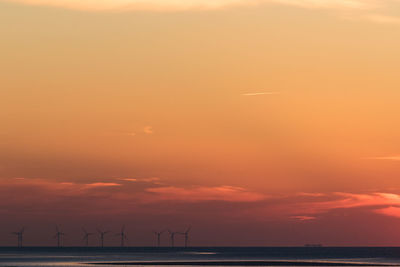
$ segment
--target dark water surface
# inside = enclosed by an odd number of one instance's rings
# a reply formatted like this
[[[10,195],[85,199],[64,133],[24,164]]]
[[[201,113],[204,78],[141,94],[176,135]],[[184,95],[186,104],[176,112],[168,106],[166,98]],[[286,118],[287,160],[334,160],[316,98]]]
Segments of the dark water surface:
[[[400,248],[394,247],[305,247],[228,247],[206,248],[202,247],[182,248],[152,248],[140,247],[118,248],[83,248],[79,247],[63,248],[42,248],[38,247],[24,248],[5,248],[0,248],[0,266],[36,266],[74,266],[79,267],[84,266],[88,267],[113,266],[229,266],[369,266],[400,265]]]

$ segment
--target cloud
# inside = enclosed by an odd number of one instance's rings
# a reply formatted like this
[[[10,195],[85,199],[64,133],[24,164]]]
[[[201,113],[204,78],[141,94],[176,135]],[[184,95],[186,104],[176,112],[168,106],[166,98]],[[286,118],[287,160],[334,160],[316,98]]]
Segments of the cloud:
[[[255,93],[244,93],[241,95],[246,96],[253,96],[268,95],[276,95],[281,93],[279,92],[257,92]]]
[[[110,187],[121,186],[121,184],[115,183],[107,183],[101,182],[97,182],[95,183],[85,184],[86,189],[87,188],[91,188],[106,187]]]
[[[144,0],[50,0],[0,0],[4,2],[12,2],[31,5],[44,6],[50,6],[64,8],[90,11],[113,12],[136,11],[148,11],[165,12],[176,11],[199,10],[215,10],[232,7],[243,6],[278,5],[290,6],[300,8],[330,10],[334,11],[342,18],[354,20],[363,20],[383,24],[400,24],[400,18],[388,15],[388,10],[392,10],[397,1],[393,0]]]
[[[260,201],[266,199],[266,195],[259,193],[247,191],[246,189],[239,187],[228,186],[210,187],[201,186],[189,188],[185,188],[172,186],[162,187],[150,188],[146,189],[146,191],[154,194],[155,199],[161,200],[178,201],[194,202],[205,201],[215,201],[238,202],[255,202]]]
[[[326,196],[329,200],[323,200],[297,201],[293,204],[286,207],[286,212],[290,214],[296,214],[300,209],[305,216],[315,216],[341,209],[345,209],[366,208],[371,210],[371,212],[376,212],[390,216],[390,213],[385,209],[389,207],[400,207],[400,195],[398,194],[376,192],[367,194],[348,193],[342,192],[337,192]]]
[[[384,192],[354,193],[345,192],[323,193],[294,193],[286,195],[270,195],[265,193],[252,191],[242,187],[225,185],[219,186],[197,186],[159,185],[159,178],[154,177],[150,178],[116,178],[124,183],[101,181],[96,181],[89,183],[79,183],[68,181],[59,181],[40,179],[0,179],[0,210],[7,212],[27,212],[32,213],[51,212],[61,209],[70,212],[79,212],[89,210],[93,213],[101,213],[106,206],[108,213],[125,213],[134,210],[147,212],[149,207],[156,212],[171,206],[189,209],[194,207],[201,208],[205,213],[210,212],[216,208],[226,209],[230,216],[255,220],[284,220],[309,221],[345,210],[358,210],[379,216],[387,216],[400,219],[400,194]],[[136,185],[139,181],[143,184]],[[210,205],[211,200],[214,204]]]
[[[392,206],[383,208],[380,209],[376,209],[375,211],[376,213],[392,217],[400,218],[400,207],[397,207]]]
[[[383,160],[396,161],[400,161],[400,156],[384,156],[380,157],[369,157],[364,159],[377,160]]]
[[[130,182],[138,182],[149,183],[160,184],[160,181],[161,179],[157,177],[151,177],[147,178],[115,178],[118,180]]]
[[[396,217],[400,217],[400,194],[396,194],[383,192],[363,193],[333,192],[335,193],[298,193],[282,196],[270,196],[263,201],[257,206],[249,210],[246,216],[254,216],[254,214],[268,214],[265,220],[273,219],[277,220],[292,219],[303,221],[313,220],[331,214],[343,212],[345,210],[362,210],[368,213]]]
[[[143,130],[144,133],[147,134],[153,134],[154,132],[152,127],[150,126],[145,126]]]
[[[378,23],[383,24],[400,24],[400,17],[391,16],[380,14],[369,14],[371,15],[366,15],[364,18],[367,20]],[[399,159],[400,161],[400,156]]]
[[[44,179],[30,178],[15,178],[12,180],[7,180],[3,181],[0,185],[12,187],[17,188],[26,187],[26,186],[34,188],[40,188],[63,194],[67,194],[80,191],[84,191],[89,189],[110,187],[114,187],[121,186],[121,184],[110,182],[99,182],[85,183],[65,182],[61,182],[48,180]]]
[[[172,10],[208,9],[216,9],[233,6],[257,5],[266,3],[273,4],[278,4],[308,8],[319,8],[328,9],[332,8],[337,9],[370,9],[377,6],[378,1],[370,0],[145,0],[147,1],[139,0],[64,0],[6,0],[12,2],[16,2],[34,5],[43,5],[85,10],[93,10],[97,11],[112,10],[122,11],[127,10],[155,10],[159,11]]]
[[[302,221],[307,221],[314,220],[317,218],[313,216],[298,215],[300,216],[291,216],[291,218]]]
[[[322,197],[327,195],[323,193],[311,193],[305,192],[301,192],[297,194],[298,196],[311,197]]]
[[[293,0],[295,1],[287,0],[275,0],[270,2],[272,2],[289,5],[299,6],[307,8],[329,8],[352,9],[369,9],[373,8],[377,6],[377,1],[369,0]]]
[[[132,182],[136,182],[139,180],[136,178],[117,178],[117,180],[127,181]]]

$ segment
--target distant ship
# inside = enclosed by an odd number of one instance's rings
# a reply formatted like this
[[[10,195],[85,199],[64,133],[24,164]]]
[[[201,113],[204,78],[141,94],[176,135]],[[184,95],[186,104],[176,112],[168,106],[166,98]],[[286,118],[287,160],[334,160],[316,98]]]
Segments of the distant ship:
[[[306,244],[303,246],[308,247],[321,247],[324,245],[320,244]]]

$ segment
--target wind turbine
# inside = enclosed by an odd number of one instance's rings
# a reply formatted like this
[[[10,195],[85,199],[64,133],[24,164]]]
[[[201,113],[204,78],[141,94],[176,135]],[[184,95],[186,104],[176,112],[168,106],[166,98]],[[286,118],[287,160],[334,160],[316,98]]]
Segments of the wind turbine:
[[[120,246],[123,247],[124,247],[125,243],[124,241],[128,239],[127,238],[125,231],[125,225],[123,225],[121,229],[121,232],[116,234],[116,235],[121,237],[121,241]]]
[[[165,232],[165,230],[158,232],[157,231],[153,231],[153,232],[157,237],[157,246],[160,247],[160,240],[161,234]]]
[[[93,235],[95,233],[91,233],[87,232],[85,228],[82,228],[83,232],[84,232],[83,241],[85,241],[86,247],[90,246],[89,245],[89,236]]]
[[[177,232],[173,232],[169,230],[168,231],[170,236],[171,246],[172,247],[174,247],[174,243],[175,235]]]
[[[54,237],[55,238],[57,238],[57,247],[61,247],[63,244],[63,235],[64,237],[65,233],[61,232],[56,224],[56,233]]]
[[[103,247],[104,247],[104,236],[111,231],[102,231],[98,229],[96,230],[98,231],[100,238],[100,246]]]
[[[16,235],[17,237],[17,239],[18,247],[22,247],[23,245],[23,240],[24,228],[23,228],[18,232],[13,232],[12,234]]]
[[[185,249],[188,245],[189,237],[189,233],[191,229],[191,226],[189,226],[185,232],[180,232],[178,233],[184,235],[185,243]]]

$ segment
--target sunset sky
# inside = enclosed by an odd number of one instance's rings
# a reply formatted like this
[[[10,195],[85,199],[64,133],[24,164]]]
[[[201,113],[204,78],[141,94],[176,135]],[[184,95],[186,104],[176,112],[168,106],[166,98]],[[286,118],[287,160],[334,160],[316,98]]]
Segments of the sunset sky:
[[[54,245],[54,225],[59,224],[67,234],[65,245],[82,245],[81,226],[93,231],[98,228],[116,231],[125,223],[129,236],[129,246],[154,245],[152,230],[168,229],[181,231],[192,224],[191,245],[294,246],[315,243],[336,246],[395,246],[400,245],[400,75],[400,0],[0,0],[0,246],[16,244],[16,238],[9,233],[26,226],[25,245]],[[107,245],[118,245],[118,238],[110,234]],[[168,245],[166,234],[161,242]]]

